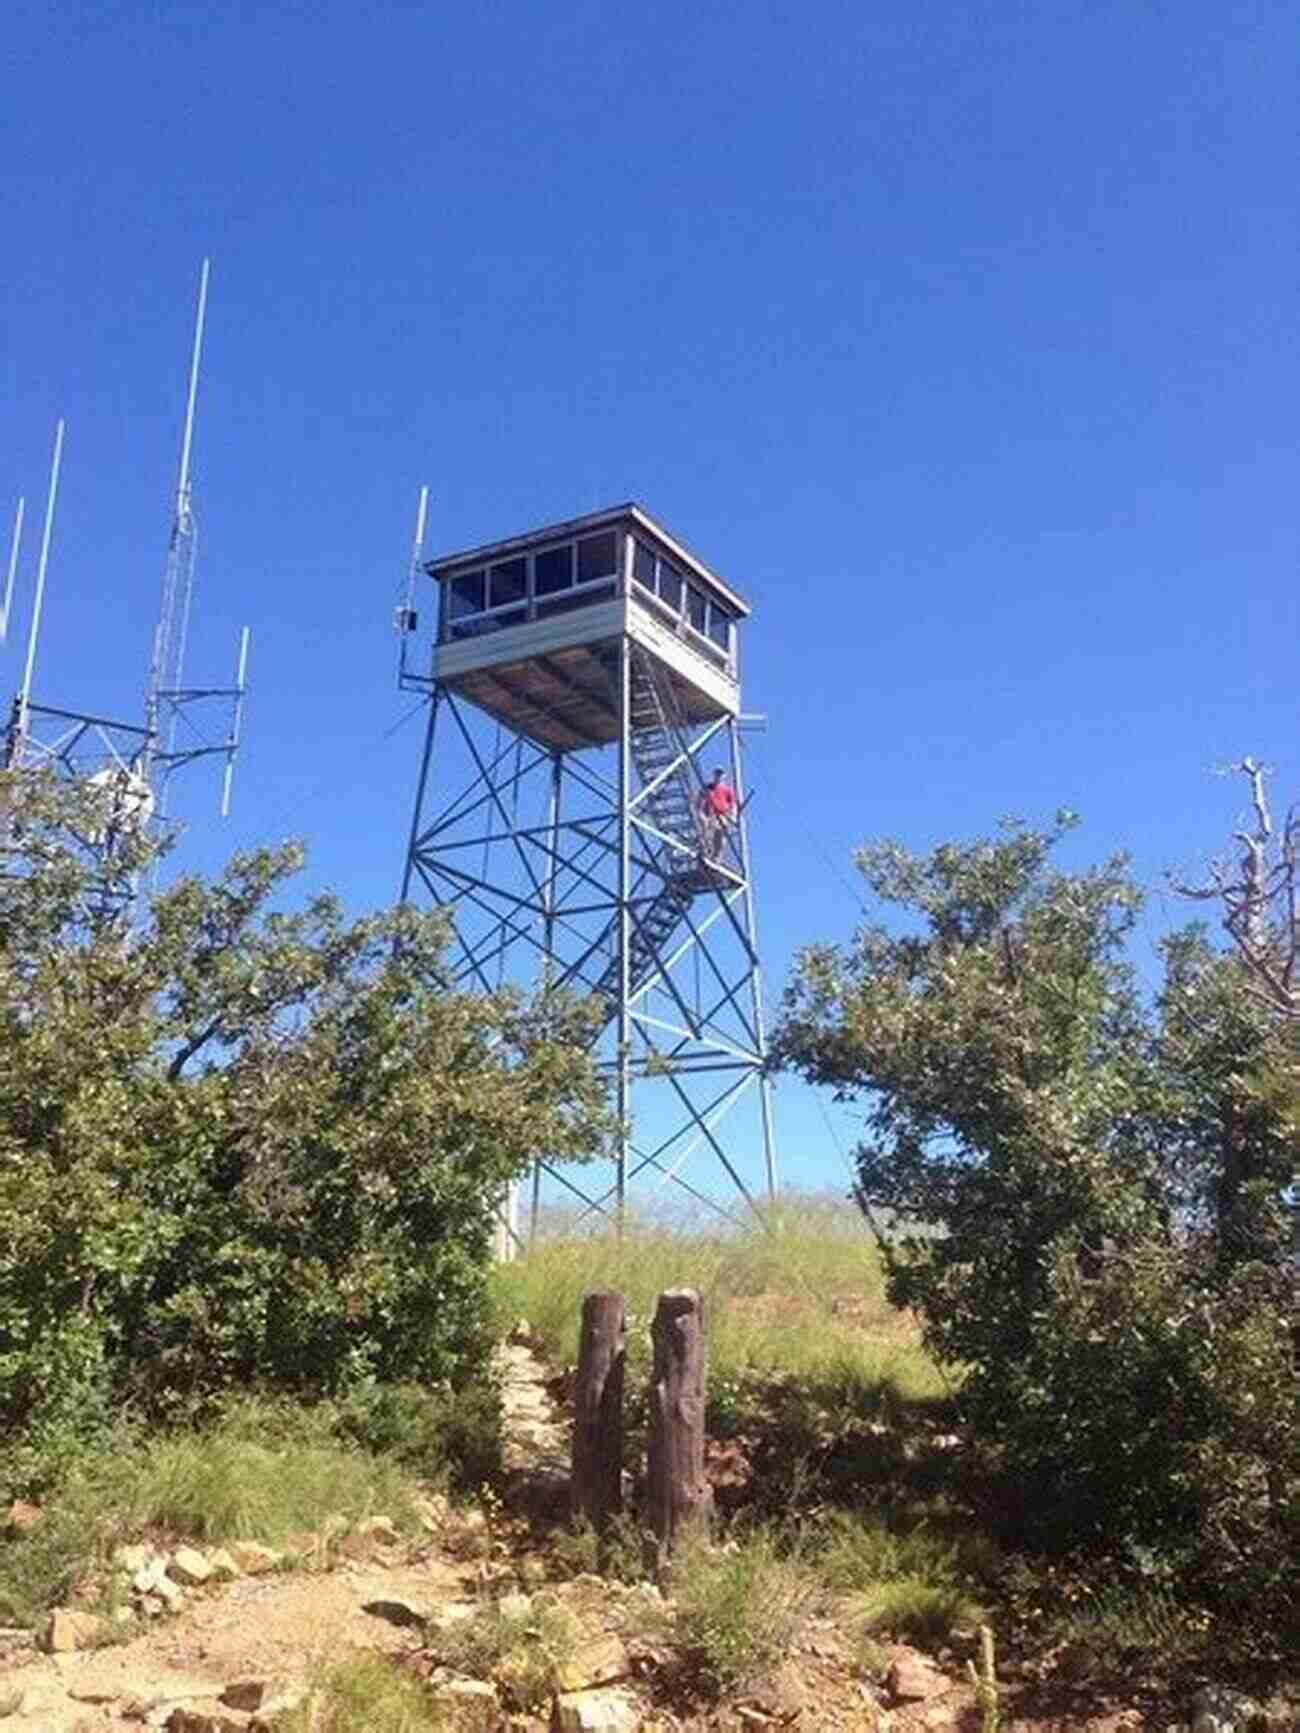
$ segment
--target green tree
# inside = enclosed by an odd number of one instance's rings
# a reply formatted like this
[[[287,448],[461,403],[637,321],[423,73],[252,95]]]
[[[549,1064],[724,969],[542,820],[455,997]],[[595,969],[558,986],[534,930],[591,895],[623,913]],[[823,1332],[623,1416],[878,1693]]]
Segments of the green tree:
[[[54,1472],[58,1446],[124,1401],[163,1414],[251,1382],[322,1395],[384,1380],[467,1381],[485,1372],[484,1278],[494,1200],[538,1155],[581,1160],[604,1149],[610,1125],[602,1084],[587,1055],[591,1019],[578,1005],[457,993],[446,975],[442,921],[407,909],[347,920],[333,896],[313,896],[288,913],[274,906],[302,861],[295,845],[237,856],[214,882],[182,876],[127,929],[128,896],[152,849],[129,835],[106,853],[104,818],[91,791],[42,778],[7,776],[0,881],[0,1421],[11,1486]]]
[[[1154,1004],[1143,995],[1127,953],[1140,897],[1121,857],[1073,875],[1052,870],[1050,853],[1073,819],[1064,813],[1047,832],[1007,823],[998,836],[917,856],[890,842],[862,849],[857,862],[875,899],[903,916],[865,927],[848,946],[817,945],[802,954],[786,998],[777,1051],[786,1064],[864,1106],[866,1134],[857,1155],[859,1200],[879,1229],[892,1299],[919,1312],[929,1345],[958,1375],[965,1420],[1002,1465],[1019,1536],[1057,1545],[1101,1547],[1221,1588],[1230,1579],[1242,1607],[1280,1604],[1300,1530],[1300,1459],[1290,1330],[1292,1277],[1286,1223],[1300,1134],[1283,1079],[1294,1074],[1294,1032],[1252,994],[1244,966],[1192,930],[1167,942],[1165,987]]]

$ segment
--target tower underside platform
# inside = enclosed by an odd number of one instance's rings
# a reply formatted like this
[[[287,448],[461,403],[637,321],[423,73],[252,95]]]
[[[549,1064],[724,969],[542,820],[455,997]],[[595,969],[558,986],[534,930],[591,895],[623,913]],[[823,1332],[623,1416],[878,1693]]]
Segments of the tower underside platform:
[[[657,662],[658,674],[676,713],[689,728],[737,715],[740,700],[736,682],[633,601],[621,600],[439,646],[435,653],[434,672],[442,685],[521,736],[559,752],[617,744],[620,727],[617,686],[619,645],[625,635]]]

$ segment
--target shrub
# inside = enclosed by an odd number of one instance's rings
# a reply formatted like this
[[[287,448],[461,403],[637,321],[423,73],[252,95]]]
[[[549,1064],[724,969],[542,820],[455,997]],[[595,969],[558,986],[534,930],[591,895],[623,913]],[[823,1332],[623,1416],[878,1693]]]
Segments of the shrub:
[[[337,1403],[335,1427],[340,1435],[394,1461],[421,1480],[446,1482],[465,1492],[497,1479],[502,1466],[502,1415],[500,1394],[495,1384],[487,1379],[458,1389],[443,1387],[431,1389],[412,1383],[381,1384],[370,1381],[347,1392]]]
[[[395,1380],[460,1390],[479,1381],[491,1338],[485,1290],[492,1210],[500,1189],[541,1151],[566,1160],[599,1152],[609,1125],[602,1084],[585,1051],[590,1018],[564,1003],[533,1009],[508,993],[482,997],[453,991],[443,968],[444,923],[406,908],[349,922],[332,896],[314,896],[293,914],[273,910],[302,857],[294,845],[237,856],[215,882],[183,877],[156,899],[124,943],[131,876],[149,866],[148,845],[106,854],[83,843],[105,831],[95,791],[25,773],[1,772],[10,817],[0,845],[0,1311],[0,1498],[52,1483],[74,1447],[128,1402],[149,1418],[191,1417],[229,1389],[274,1386],[313,1398]]]
[[[858,862],[876,897],[914,917],[916,931],[893,922],[865,927],[850,947],[818,946],[805,952],[787,999],[778,1048],[808,1078],[864,1100],[867,1133],[858,1154],[859,1200],[877,1225],[891,1299],[920,1313],[931,1352],[961,1373],[959,1400],[966,1426],[1000,1471],[1005,1535],[1016,1544],[1117,1557],[1217,1603],[1271,1651],[1295,1619],[1300,1511],[1300,1412],[1294,1375],[1292,1225],[1300,1139],[1297,1028],[1263,1002],[1241,964],[1191,929],[1165,942],[1165,985],[1155,1005],[1143,993],[1126,951],[1140,898],[1121,857],[1074,875],[1049,870],[1050,851],[1073,820],[1064,814],[1050,833],[1009,822],[1000,835],[915,856],[892,842],[863,849]]]

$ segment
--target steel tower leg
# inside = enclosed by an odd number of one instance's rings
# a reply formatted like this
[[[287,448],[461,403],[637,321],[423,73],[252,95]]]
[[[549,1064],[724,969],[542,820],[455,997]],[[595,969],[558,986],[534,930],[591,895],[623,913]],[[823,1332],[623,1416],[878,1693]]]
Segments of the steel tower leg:
[[[738,840],[744,884],[744,923],[753,958],[750,974],[752,1014],[758,1049],[765,1066],[768,1056],[761,968],[758,959],[758,946],[747,823],[745,819],[745,796],[738,724],[733,719],[728,726],[733,783],[740,809]],[[770,1079],[765,1067],[759,1074],[759,1091],[766,1183],[769,1202],[774,1202],[778,1192],[778,1182]]]
[[[409,901],[410,885],[415,863],[416,845],[425,798],[435,737],[435,730],[441,692],[441,686],[435,685],[430,696],[429,716],[418,779],[399,900],[404,904]]]
[[[617,939],[619,970],[617,1016],[617,1109],[620,1121],[616,1195],[617,1227],[621,1238],[626,1224],[626,1195],[630,1147],[629,1132],[631,1118],[630,1077],[631,1020],[630,1016],[631,870],[631,832],[630,805],[632,797],[631,751],[631,643],[625,633],[619,641],[618,701],[619,717],[618,805],[619,809],[618,902],[618,932]]]
[[[560,816],[562,795],[563,755],[557,752],[552,756],[550,795],[548,818],[549,855],[544,898],[544,936],[543,981],[548,992],[553,983],[556,890],[560,856]],[[528,1247],[535,1242],[539,1222],[542,1163],[538,1159],[533,1165]]]

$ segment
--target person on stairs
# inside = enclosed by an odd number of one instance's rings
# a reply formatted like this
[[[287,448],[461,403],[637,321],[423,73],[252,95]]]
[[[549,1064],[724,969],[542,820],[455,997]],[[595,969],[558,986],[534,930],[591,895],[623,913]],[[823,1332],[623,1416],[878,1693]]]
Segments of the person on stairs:
[[[727,832],[736,821],[737,811],[736,795],[725,780],[723,770],[719,768],[712,772],[711,780],[703,787],[697,802],[697,813],[705,857],[712,862],[719,858]]]

